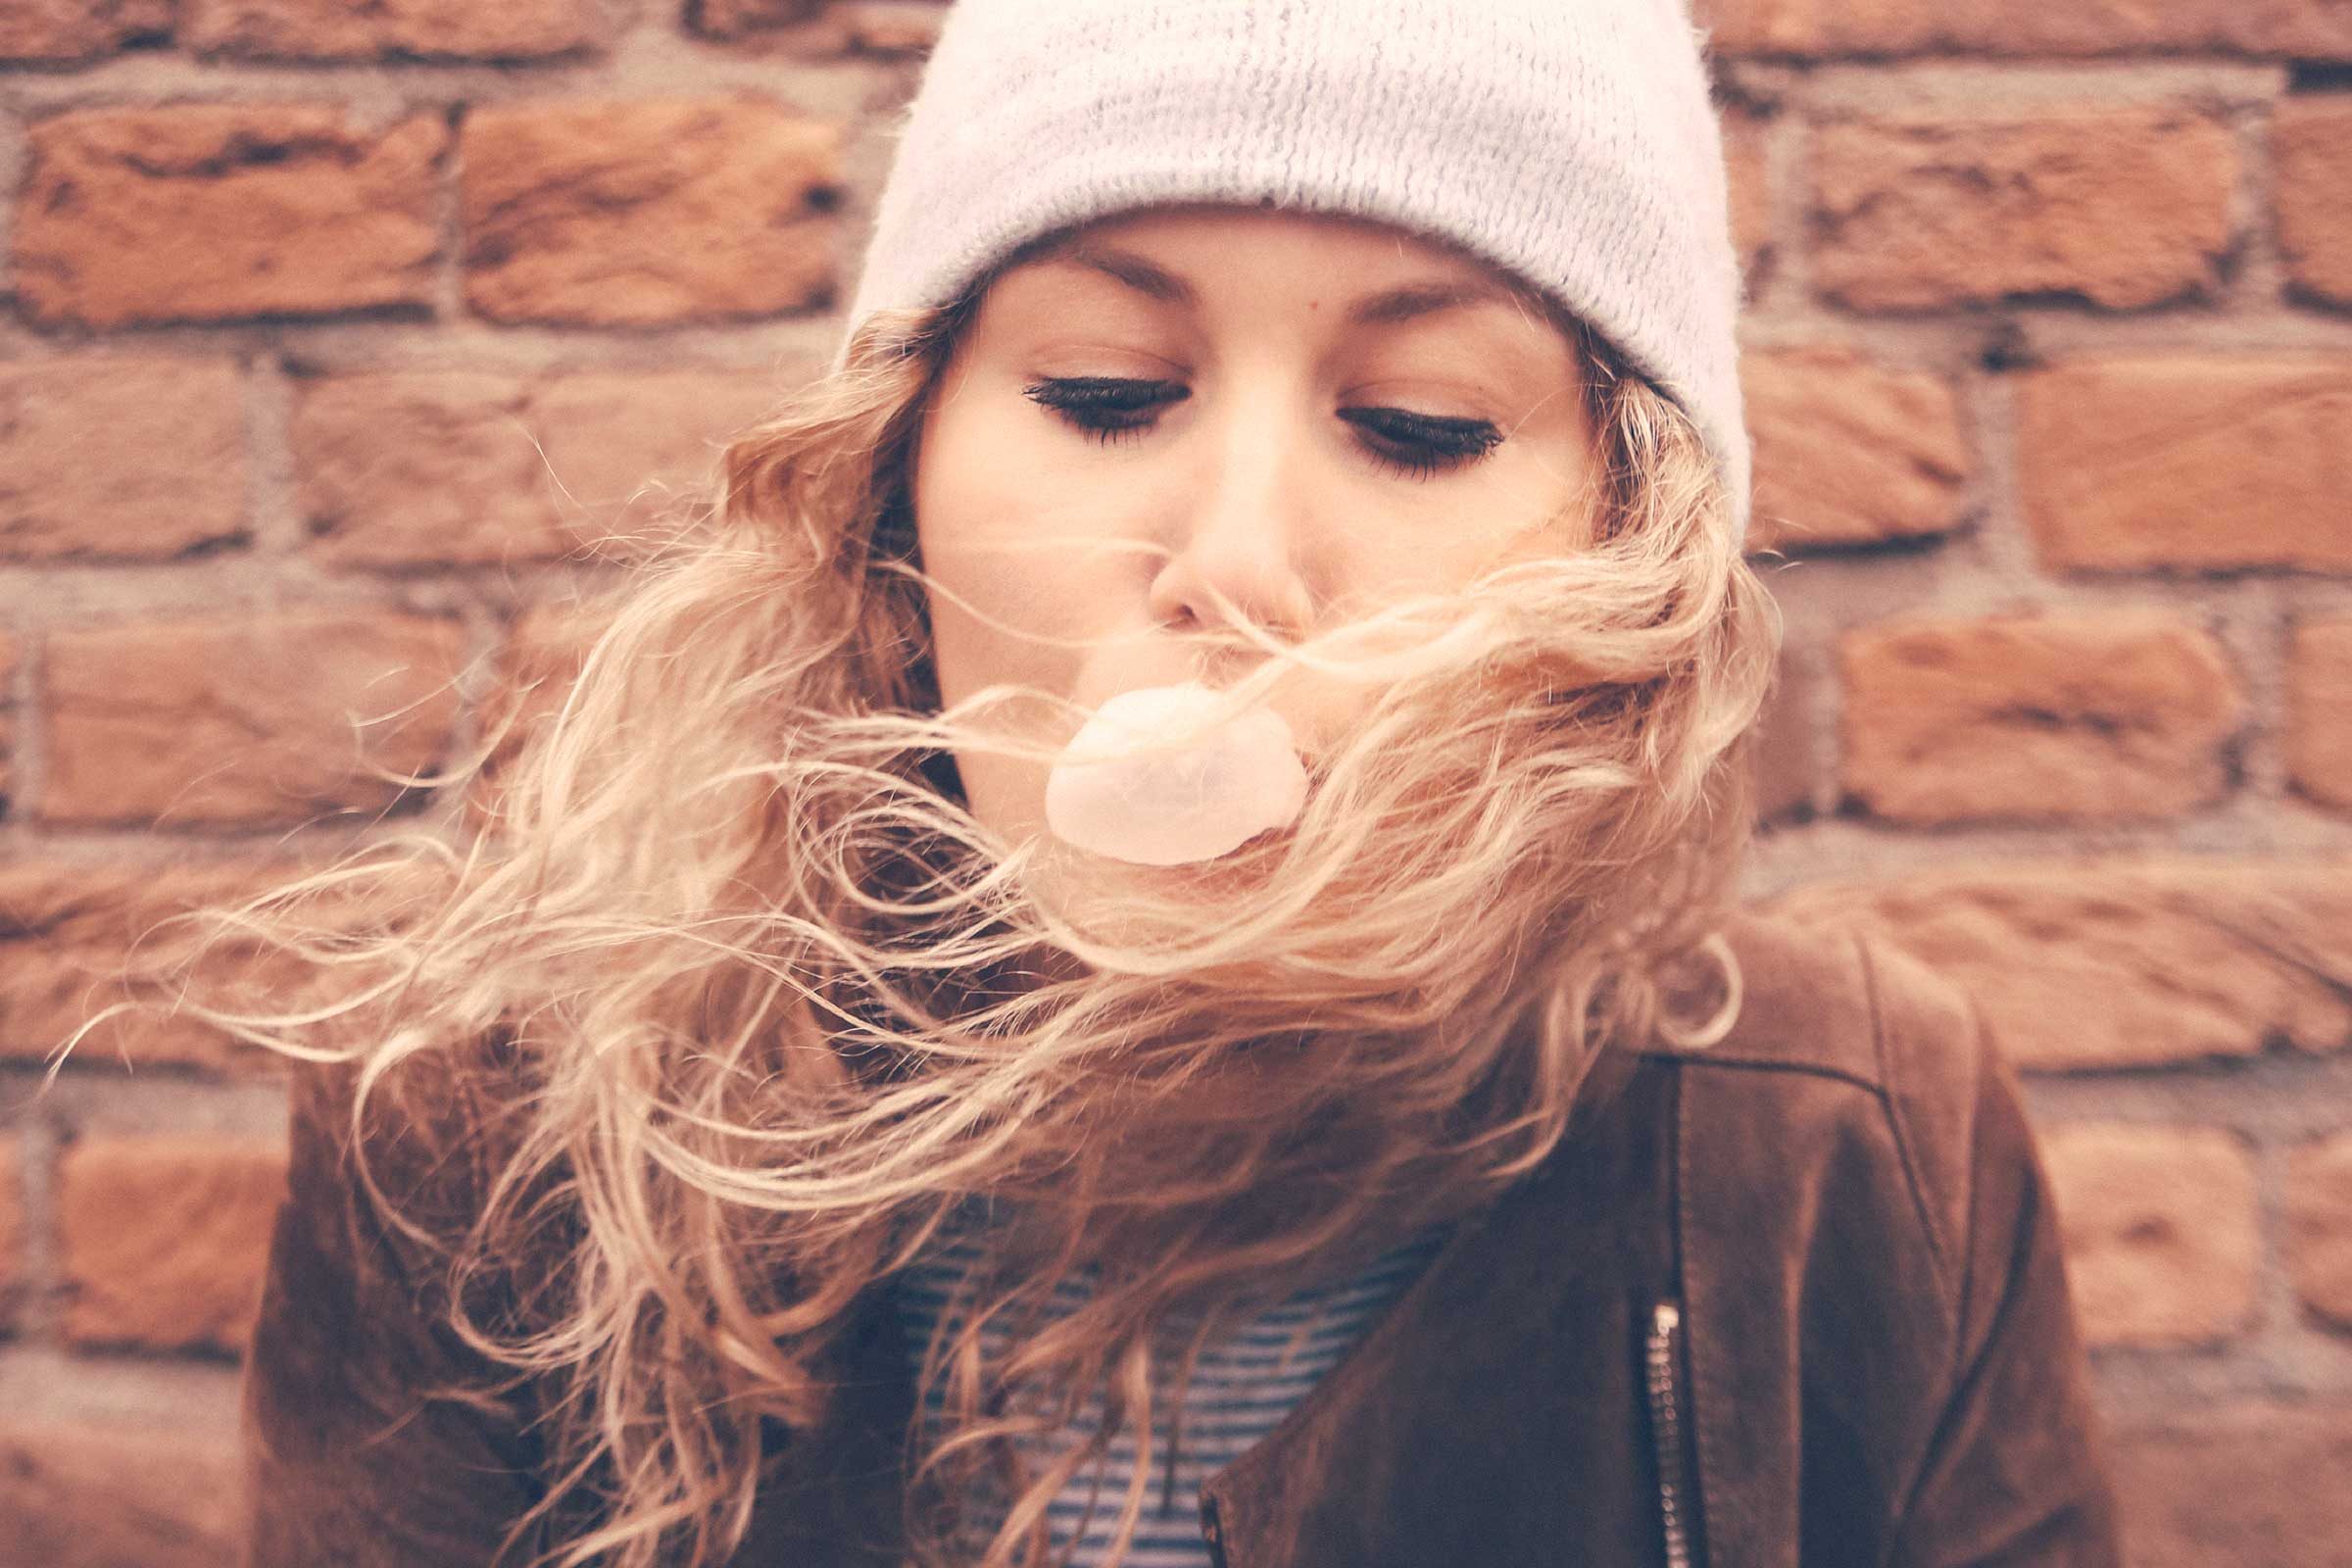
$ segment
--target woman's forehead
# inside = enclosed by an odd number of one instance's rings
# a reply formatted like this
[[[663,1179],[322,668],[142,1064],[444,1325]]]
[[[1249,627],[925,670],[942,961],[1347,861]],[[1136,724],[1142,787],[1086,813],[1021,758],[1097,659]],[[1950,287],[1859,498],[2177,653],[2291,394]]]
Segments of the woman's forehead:
[[[1255,204],[1200,203],[1163,206],[1111,215],[1048,235],[1014,255],[1012,267],[1035,266],[1108,252],[1136,254],[1205,268],[1265,267],[1288,259],[1372,276],[1407,273],[1459,280],[1460,284],[1540,301],[1540,290],[1455,242],[1369,217],[1266,208]]]
[[[1371,219],[1201,203],[1117,215],[1059,232],[1025,249],[987,285],[989,294],[1016,293],[1031,301],[1023,315],[1055,317],[1085,299],[1115,296],[1180,316],[1243,307],[1254,315],[1276,305],[1328,313],[1331,329],[1351,332],[1456,321],[1482,339],[1518,340],[1546,359],[1563,352],[1575,354],[1583,337],[1569,312],[1522,278],[1450,243]]]

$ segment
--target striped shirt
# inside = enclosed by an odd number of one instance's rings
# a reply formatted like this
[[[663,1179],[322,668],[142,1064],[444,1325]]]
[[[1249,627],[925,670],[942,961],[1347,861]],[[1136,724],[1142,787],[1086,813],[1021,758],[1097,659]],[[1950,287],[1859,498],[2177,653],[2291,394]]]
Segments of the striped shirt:
[[[1144,1507],[1125,1562],[1129,1568],[1207,1568],[1211,1560],[1199,1524],[1200,1487],[1269,1433],[1330,1371],[1425,1267],[1444,1237],[1435,1229],[1391,1250],[1358,1275],[1303,1290],[1203,1348],[1184,1398],[1182,1441],[1171,1491],[1163,1491],[1167,1424],[1160,1418]],[[1073,1568],[1091,1568],[1105,1562],[1137,1453],[1131,1436],[1122,1435],[1099,1463],[1076,1472],[1049,1506],[1053,1563],[1076,1540]],[[923,1352],[954,1292],[981,1254],[969,1226],[946,1228],[901,1277],[898,1301],[913,1366],[919,1375]],[[982,1484],[989,1494],[965,1498],[965,1542],[976,1556],[1001,1523],[1008,1500],[992,1477]],[[1056,1319],[1085,1301],[1088,1285],[1079,1277],[1061,1282],[1046,1314]],[[1008,1330],[993,1324],[983,1337],[984,1355],[992,1361],[1003,1354]],[[937,1386],[925,1391],[923,1420],[935,1430],[945,1406]],[[1096,1431],[1102,1415],[1099,1393],[1083,1408],[1081,1431]],[[1045,1457],[1032,1448],[1023,1455],[1033,1465]]]

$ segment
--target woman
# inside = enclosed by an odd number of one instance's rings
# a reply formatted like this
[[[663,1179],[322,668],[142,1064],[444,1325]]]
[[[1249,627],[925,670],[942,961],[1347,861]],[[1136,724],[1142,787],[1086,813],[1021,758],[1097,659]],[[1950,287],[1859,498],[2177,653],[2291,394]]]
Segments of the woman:
[[[2015,1085],[1960,1002],[1904,960],[1726,914],[1745,815],[1740,754],[1770,667],[1775,622],[1739,551],[1747,494],[1721,148],[1692,33],[1676,0],[1322,2],[965,0],[951,17],[894,163],[841,366],[730,448],[714,504],[614,599],[565,706],[500,776],[497,830],[468,849],[368,856],[238,913],[316,963],[323,1000],[275,1017],[207,1013],[298,1056],[294,1168],[248,1372],[253,1563],[763,1564],[2112,1563],[2112,1522],[2051,1214]],[[1147,698],[1167,720],[1101,744]]]

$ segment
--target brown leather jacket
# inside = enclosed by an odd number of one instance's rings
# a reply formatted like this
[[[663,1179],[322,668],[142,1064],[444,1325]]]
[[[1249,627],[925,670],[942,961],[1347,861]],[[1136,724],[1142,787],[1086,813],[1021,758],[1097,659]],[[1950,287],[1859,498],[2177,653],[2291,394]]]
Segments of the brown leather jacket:
[[[2114,1565],[2114,1514],[2048,1192],[2013,1077],[1957,996],[1898,955],[1745,919],[1731,932],[1748,980],[1742,1025],[1705,1054],[1631,1057],[1620,1088],[1540,1172],[1456,1235],[1399,1303],[1275,1432],[1206,1486],[1201,1525],[1214,1558],[1229,1568],[1450,1568],[1454,1565]],[[246,1383],[252,1568],[486,1563],[503,1526],[539,1494],[532,1440],[514,1419],[413,1393],[466,1366],[344,1177],[337,1151],[338,1080],[306,1069],[297,1102],[292,1195],[281,1213]],[[771,1434],[770,1464],[736,1568],[874,1568],[898,1562],[898,1443],[910,1401],[886,1285],[875,1290],[847,1351],[846,1396],[824,1431]],[[479,1179],[483,1159],[457,1113],[435,1154]]]

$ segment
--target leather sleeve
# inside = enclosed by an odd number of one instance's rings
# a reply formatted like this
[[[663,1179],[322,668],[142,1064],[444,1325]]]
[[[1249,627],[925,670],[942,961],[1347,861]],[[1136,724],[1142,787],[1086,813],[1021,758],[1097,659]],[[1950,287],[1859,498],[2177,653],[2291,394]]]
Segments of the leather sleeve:
[[[438,1255],[381,1221],[352,1167],[348,1146],[350,1068],[299,1064],[292,1087],[289,1190],[276,1217],[261,1306],[243,1380],[246,1568],[447,1568],[524,1561],[537,1543],[496,1558],[500,1539],[538,1496],[533,1445],[511,1404],[428,1397],[433,1389],[481,1382],[487,1371],[438,1319],[444,1298]],[[444,1142],[408,1132],[368,1140],[372,1171],[406,1212],[460,1216],[479,1176],[478,1139]]]
[[[1960,1565],[2034,1565],[2037,1568],[2113,1568],[2121,1559],[2103,1431],[2090,1398],[2089,1376],[2068,1289],[2057,1215],[2016,1077],[1971,1010],[1977,1041],[1960,1057],[1974,1067],[1974,1106],[1967,1137],[1965,1220],[1950,1261],[1958,1281],[1956,1368],[1921,1472],[1899,1524],[1891,1562],[1905,1568],[1956,1568]]]

